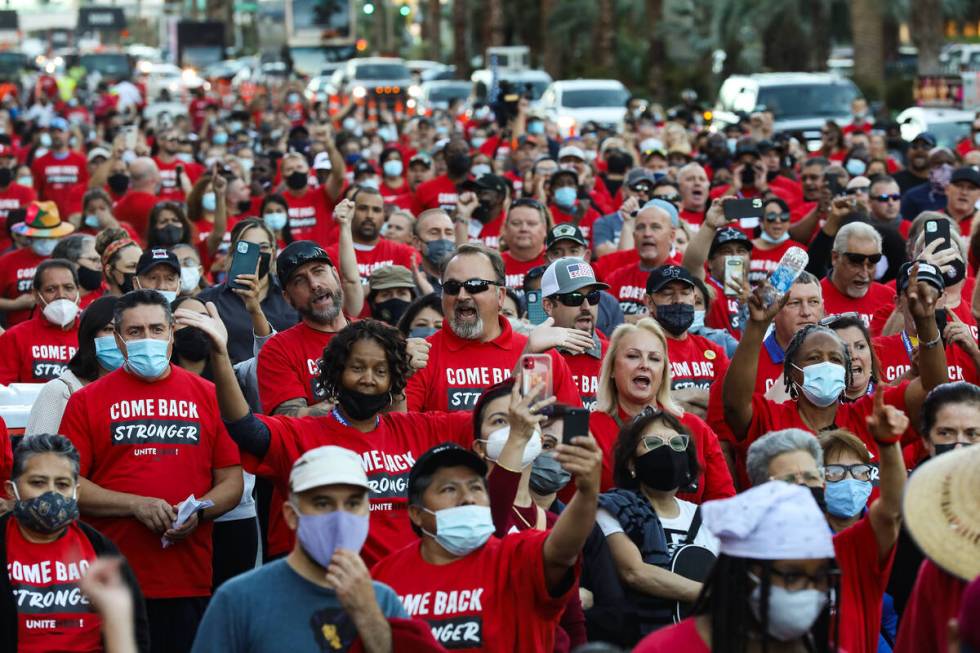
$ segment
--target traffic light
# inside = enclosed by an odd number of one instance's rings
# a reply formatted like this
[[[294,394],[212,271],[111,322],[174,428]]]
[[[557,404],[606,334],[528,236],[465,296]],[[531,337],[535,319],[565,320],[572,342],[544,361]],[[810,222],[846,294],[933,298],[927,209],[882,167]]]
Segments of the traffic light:
[[[400,15],[404,17],[408,17],[410,15],[411,11],[410,7],[407,5],[402,5],[399,10]]]
[[[362,11],[366,15],[372,15],[375,10],[374,3],[368,2],[364,4]]]

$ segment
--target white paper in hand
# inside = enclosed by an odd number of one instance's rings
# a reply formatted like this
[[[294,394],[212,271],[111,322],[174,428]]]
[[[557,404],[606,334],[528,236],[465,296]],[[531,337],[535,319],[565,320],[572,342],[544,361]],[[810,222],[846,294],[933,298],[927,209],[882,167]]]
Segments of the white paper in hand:
[[[191,516],[200,509],[205,509],[213,506],[215,504],[210,500],[197,500],[192,493],[189,497],[179,504],[176,518],[172,525],[172,529],[177,529],[184,525]],[[169,547],[172,543],[168,538],[162,536],[161,540],[163,548]]]

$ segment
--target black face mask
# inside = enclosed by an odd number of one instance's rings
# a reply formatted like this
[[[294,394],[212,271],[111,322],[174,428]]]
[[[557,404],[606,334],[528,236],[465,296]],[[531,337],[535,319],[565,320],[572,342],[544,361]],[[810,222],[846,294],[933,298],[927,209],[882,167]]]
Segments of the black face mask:
[[[237,206],[239,213],[244,213],[250,210],[251,206],[251,200],[240,200],[237,204]]]
[[[472,213],[472,217],[477,220],[482,224],[486,224],[490,221],[491,215],[491,208],[489,204],[481,201]]]
[[[453,177],[462,177],[466,175],[471,166],[471,157],[464,152],[457,152],[446,157],[446,164],[448,174]]]
[[[298,191],[304,189],[308,183],[308,173],[296,171],[286,177],[285,182],[288,188]]]
[[[337,394],[337,400],[344,413],[353,420],[361,421],[366,420],[379,413],[391,404],[392,398],[391,393],[384,393],[377,395],[366,394],[358,391],[338,387]]]
[[[211,340],[203,331],[196,327],[185,327],[174,332],[174,346],[173,348],[174,356],[187,361],[194,362],[199,362],[208,358],[211,352]]]
[[[77,269],[79,284],[82,288],[89,291],[93,291],[99,288],[102,284],[102,274],[101,270],[95,270],[79,265]]]
[[[0,170],[0,186],[5,187],[11,183],[13,176],[13,171],[9,168],[2,167]]]
[[[694,318],[694,307],[689,304],[667,304],[656,306],[656,318],[662,327],[672,335],[679,336],[687,331],[693,322]]]
[[[123,273],[120,271],[123,277],[122,282],[117,282],[121,290],[124,294],[132,291],[134,287],[135,272],[131,273]]]
[[[184,229],[182,225],[169,224],[167,226],[157,229],[155,241],[160,247],[168,248],[182,241],[184,233]]]
[[[123,173],[116,173],[108,176],[107,181],[108,184],[113,193],[117,195],[121,195],[126,192],[129,186],[130,180],[129,176]]]
[[[824,494],[824,487],[812,487],[806,486],[810,491],[821,512],[826,512],[826,502]]]
[[[371,304],[371,313],[374,318],[395,326],[409,306],[411,302],[397,298],[393,298],[380,302]]]
[[[934,444],[935,456],[939,456],[955,449],[960,448],[967,445],[960,443],[945,443],[941,444]]]
[[[632,157],[625,153],[621,152],[616,152],[609,155],[607,159],[607,168],[609,173],[617,175],[621,175],[625,173],[632,163]]]
[[[953,269],[943,272],[943,279],[947,288],[948,287],[957,283],[958,283],[964,279],[966,275],[966,269],[963,261],[956,259],[949,264]]]
[[[269,273],[271,262],[271,255],[270,251],[265,253],[260,253],[259,259],[258,276],[259,280],[265,278]]]
[[[635,472],[638,480],[651,489],[662,491],[669,491],[684,486],[689,482],[690,472],[687,451],[676,452],[670,447],[665,445],[639,456],[635,461]]]

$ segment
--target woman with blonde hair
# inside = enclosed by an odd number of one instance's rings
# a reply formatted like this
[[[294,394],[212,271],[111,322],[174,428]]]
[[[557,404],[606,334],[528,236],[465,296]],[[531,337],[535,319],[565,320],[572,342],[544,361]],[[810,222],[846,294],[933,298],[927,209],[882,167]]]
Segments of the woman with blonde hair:
[[[652,318],[644,318],[633,324],[622,324],[613,332],[601,369],[595,410],[590,416],[590,429],[603,451],[602,491],[613,487],[613,471],[615,464],[613,449],[620,431],[648,407],[671,414],[688,430],[696,449],[699,473],[677,493],[678,498],[696,503],[707,500],[729,497],[735,494],[734,486],[716,435],[704,421],[683,409],[671,396],[671,376],[666,337],[660,326]]]

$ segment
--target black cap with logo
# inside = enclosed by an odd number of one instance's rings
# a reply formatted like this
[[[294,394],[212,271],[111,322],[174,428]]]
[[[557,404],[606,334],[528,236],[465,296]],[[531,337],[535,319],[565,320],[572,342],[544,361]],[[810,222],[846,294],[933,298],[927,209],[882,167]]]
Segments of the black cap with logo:
[[[307,239],[293,242],[286,246],[278,256],[276,264],[278,281],[284,289],[293,272],[301,266],[309,262],[322,261],[333,267],[333,263],[326,251],[314,242]]]

